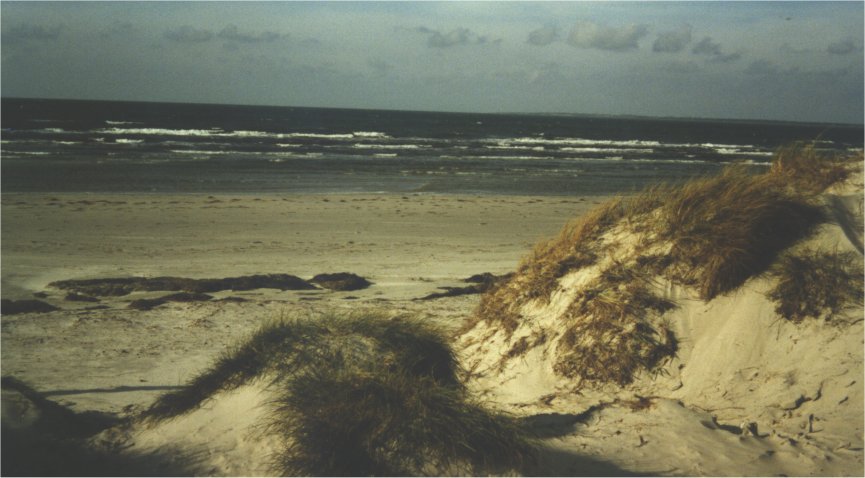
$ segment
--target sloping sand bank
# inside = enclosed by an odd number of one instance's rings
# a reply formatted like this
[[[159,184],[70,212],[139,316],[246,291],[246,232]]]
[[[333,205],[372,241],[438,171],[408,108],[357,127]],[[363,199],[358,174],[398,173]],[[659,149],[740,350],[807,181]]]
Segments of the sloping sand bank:
[[[862,175],[845,186],[824,192],[812,206],[829,215],[804,228],[765,269],[732,286],[710,287],[662,258],[675,255],[675,248],[645,225],[656,209],[641,206],[640,216],[620,217],[591,232],[593,248],[576,252],[551,268],[532,262],[547,252],[536,249],[513,276],[486,292],[475,315],[478,296],[468,295],[413,301],[480,272],[508,273],[529,243],[556,230],[582,202],[553,204],[548,200],[485,198],[471,201],[446,198],[449,208],[439,209],[434,196],[405,209],[417,228],[379,218],[376,228],[352,213],[328,217],[333,197],[317,210],[306,198],[310,245],[274,244],[282,231],[240,247],[251,229],[241,227],[214,243],[226,253],[214,266],[199,237],[204,227],[180,235],[169,256],[152,262],[134,256],[126,267],[133,275],[168,275],[184,277],[231,277],[246,274],[286,272],[306,279],[316,274],[348,270],[370,279],[374,286],[360,291],[224,291],[204,303],[170,303],[145,312],[126,309],[127,301],[149,294],[104,300],[102,310],[64,303],[49,289],[46,300],[66,306],[64,311],[19,315],[3,320],[3,373],[22,376],[48,398],[57,398],[76,411],[99,410],[134,418],[159,394],[176,392],[271,317],[312,316],[323,309],[348,311],[370,306],[410,313],[453,330],[469,393],[497,412],[509,412],[540,440],[536,460],[518,471],[531,475],[863,475],[863,311],[861,301],[796,321],[780,316],[773,295],[782,276],[770,267],[790,252],[816,251],[844,258],[861,280]],[[120,424],[89,438],[87,448],[105,456],[147,457],[149,474],[267,475],[278,473],[274,461],[284,443],[266,426],[280,392],[265,375],[232,389],[213,392],[200,406],[163,421]],[[94,268],[77,263],[66,269],[49,266],[40,254],[27,256],[29,245],[21,238],[12,243],[14,266],[5,274],[7,244],[4,240],[4,283],[13,284],[11,298],[24,297],[54,280],[112,276],[108,260]],[[181,231],[187,217],[206,223],[215,217],[188,213],[174,216],[172,231]],[[405,199],[390,198],[389,210],[365,209],[400,218]],[[235,217],[232,227],[244,226],[264,210],[254,208]],[[592,320],[601,313],[622,319],[606,330]],[[130,245],[153,252],[152,237],[131,240]],[[4,413],[4,423],[22,419],[21,407]],[[94,247],[95,239],[83,231],[78,247]],[[352,229],[370,237],[363,245],[350,238]],[[506,297],[509,286],[517,296],[512,302],[490,300]],[[431,224],[416,215],[442,216]],[[248,302],[218,300],[232,296],[244,297]],[[811,205],[797,211],[812,219]],[[499,312],[492,320],[482,312],[491,310]],[[208,201],[187,198],[187,206]],[[20,213],[35,202],[24,199]],[[493,235],[482,228],[496,223]],[[636,273],[644,267],[659,274]],[[249,254],[226,254],[235,248]]]

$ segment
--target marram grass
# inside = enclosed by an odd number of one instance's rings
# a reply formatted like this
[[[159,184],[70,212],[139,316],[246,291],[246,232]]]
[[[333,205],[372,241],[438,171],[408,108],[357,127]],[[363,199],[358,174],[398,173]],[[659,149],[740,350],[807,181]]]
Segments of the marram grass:
[[[770,270],[770,274],[776,278],[777,282],[774,288],[766,295],[776,303],[776,313],[786,319],[797,323],[809,318],[824,318],[831,320],[848,308],[863,306],[863,265],[861,256],[853,252],[841,253],[805,249],[800,251],[784,255]]]
[[[253,380],[268,380],[277,397],[266,429],[283,437],[282,453],[274,457],[275,471],[285,476],[310,475],[325,476],[487,474],[515,473],[530,463],[535,448],[528,434],[511,416],[491,411],[470,397],[461,380],[461,372],[455,355],[441,330],[408,317],[391,317],[377,312],[360,312],[345,316],[333,315],[275,321],[263,327],[245,343],[226,354],[182,390],[162,396],[142,417],[146,423],[156,423],[194,410],[221,391],[233,390]]]
[[[693,290],[705,301],[736,290],[750,279],[766,272],[786,250],[813,234],[828,219],[818,195],[832,185],[844,183],[862,163],[862,153],[847,156],[825,155],[812,145],[796,144],[778,150],[768,171],[757,175],[746,165],[732,165],[716,176],[696,179],[680,185],[656,185],[631,198],[615,198],[582,217],[567,224],[555,238],[538,244],[508,281],[502,281],[482,296],[479,306],[461,330],[462,334],[482,323],[511,335],[523,324],[522,310],[528,306],[542,307],[550,303],[564,276],[593,266],[592,274],[601,274],[575,293],[561,318],[563,333],[536,338],[523,337],[511,346],[503,361],[553,340],[557,358],[553,369],[562,376],[625,385],[641,372],[656,370],[667,358],[676,355],[676,337],[663,325],[662,314],[676,305],[654,295],[649,277],[658,277]],[[622,248],[621,240],[637,241]],[[779,305],[779,314],[792,314]],[[630,274],[621,274],[623,263]]]

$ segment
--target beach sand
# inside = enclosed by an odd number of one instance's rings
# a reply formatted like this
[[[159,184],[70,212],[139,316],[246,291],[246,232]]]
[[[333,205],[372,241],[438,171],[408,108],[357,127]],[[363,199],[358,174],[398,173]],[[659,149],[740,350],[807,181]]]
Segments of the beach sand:
[[[33,299],[35,294],[61,310],[2,317],[2,374],[22,380],[46,398],[79,413],[95,411],[130,417],[148,406],[157,396],[185,384],[268,320],[366,308],[410,313],[455,331],[478,305],[478,294],[416,301],[445,287],[465,287],[464,279],[477,273],[510,273],[539,239],[553,237],[568,220],[584,214],[607,198],[403,195],[177,195],[3,194],[2,291],[3,299]],[[686,475],[861,475],[863,471],[863,332],[860,309],[848,313],[848,326],[812,322],[800,325],[779,322],[765,296],[766,278],[756,278],[735,292],[704,303],[682,288],[668,287],[664,295],[681,303],[669,317],[681,341],[678,355],[659,376],[643,376],[628,387],[562,388],[541,348],[510,361],[501,370],[474,378],[469,387],[494,407],[531,419],[544,444],[533,474],[555,476],[645,474]],[[145,454],[171,448],[175,462],[165,472],[217,475],[267,475],[268,455],[278,447],[257,428],[272,391],[261,382],[219,394],[199,409],[156,426],[117,430],[99,435],[95,441]],[[48,285],[57,280],[141,276],[215,278],[284,273],[308,279],[319,273],[351,272],[369,279],[374,285],[358,291],[280,291],[273,289],[215,292],[209,301],[173,302],[145,311],[127,308],[132,299],[159,297],[166,292],[140,292],[88,302],[65,300],[67,292]],[[496,363],[508,349],[491,330],[481,329],[462,335],[458,347],[471,366]],[[4,388],[4,423],[24,428],[38,419],[32,404]],[[863,253],[849,232],[832,223],[812,240],[826,247]],[[836,196],[852,204],[857,231],[862,217],[861,183],[856,191]]]
[[[265,320],[312,311],[376,308],[414,313],[454,328],[474,310],[477,294],[424,301],[413,300],[449,287],[468,286],[462,280],[477,273],[509,273],[533,242],[556,233],[562,223],[596,205],[602,198],[404,195],[172,195],[4,194],[2,216],[2,295],[4,299],[35,299],[34,294],[45,293],[44,301],[62,309],[57,312],[3,316],[2,373],[22,380],[52,399],[77,411],[93,410],[116,413],[149,404],[158,394],[185,383],[227,348],[253,331]],[[280,291],[273,289],[216,292],[209,302],[170,303],[145,312],[126,308],[133,299],[164,296],[167,292],[140,292],[93,302],[64,301],[68,292],[47,286],[54,281],[72,279],[173,276],[192,278],[216,278],[283,273],[309,279],[320,273],[352,272],[373,282],[371,288],[354,291]],[[228,297],[241,297],[249,302],[218,301]]]

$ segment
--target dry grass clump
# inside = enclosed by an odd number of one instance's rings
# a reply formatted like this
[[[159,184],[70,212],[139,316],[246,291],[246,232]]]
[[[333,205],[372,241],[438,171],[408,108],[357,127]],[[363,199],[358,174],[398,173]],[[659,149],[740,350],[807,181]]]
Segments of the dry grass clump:
[[[636,276],[618,263],[612,270],[578,293],[562,317],[566,324],[566,331],[558,341],[554,370],[560,375],[585,381],[610,382],[625,385],[631,382],[640,371],[655,371],[665,360],[674,356],[678,349],[678,343],[673,333],[659,318],[667,311],[676,308],[675,304],[652,293],[645,280]]]
[[[467,398],[459,388],[445,386],[430,377],[413,377],[374,367],[364,373],[354,373],[328,366],[290,381],[275,422],[283,434],[292,438],[278,462],[284,476],[303,476],[314,475],[337,476],[380,475],[391,476],[500,474],[519,470],[533,455],[525,435],[514,418],[492,413]]]
[[[863,306],[863,268],[861,256],[851,252],[843,253],[819,251],[807,249],[798,252],[784,255],[770,270],[770,274],[778,280],[777,285],[766,295],[776,303],[776,313],[788,320],[798,323],[809,317],[831,317],[852,306]]]
[[[811,234],[828,219],[818,195],[831,185],[844,182],[862,162],[862,153],[846,157],[824,155],[812,145],[797,144],[779,151],[769,171],[759,174],[747,165],[732,165],[717,176],[697,179],[681,185],[658,185],[631,199],[616,198],[583,217],[567,224],[554,239],[540,243],[521,263],[512,278],[495,286],[482,297],[478,308],[459,333],[465,333],[483,322],[492,331],[504,331],[509,342],[499,365],[551,340],[556,354],[554,368],[560,375],[586,380],[628,383],[639,370],[655,370],[676,351],[676,339],[659,319],[673,304],[653,295],[645,277],[660,276],[676,284],[694,288],[704,301],[736,289],[749,279],[765,272],[784,251]],[[559,318],[563,332],[548,333],[543,338],[522,334],[512,339],[525,320],[522,314],[527,310],[540,311],[558,298],[571,302]],[[572,297],[557,296],[563,276],[584,270]],[[557,303],[552,314],[564,309]]]
[[[509,280],[498,283],[482,297],[474,318],[501,325],[508,333],[512,333],[520,323],[521,316],[519,309],[523,303],[533,300],[549,301],[558,284],[558,280],[569,272],[592,265],[597,261],[599,252],[598,241],[601,235],[623,218],[627,212],[626,202],[620,198],[614,198],[580,218],[568,223],[555,238],[537,244],[531,254],[522,260],[516,273]],[[466,324],[469,329],[477,322],[470,322]]]
[[[702,299],[709,300],[720,294],[736,289],[751,277],[763,272],[773,263],[779,253],[810,234],[825,220],[823,211],[810,197],[792,189],[774,174],[751,175],[742,167],[732,166],[716,177],[696,180],[669,191],[669,196],[662,208],[655,225],[660,239],[671,242],[669,266],[661,272],[676,282],[696,288]]]
[[[163,395],[142,414],[142,418],[153,421],[174,417],[195,409],[218,392],[233,390],[265,375],[273,375],[277,379],[328,363],[346,363],[346,366],[363,367],[370,362],[383,363],[416,376],[430,376],[452,387],[460,387],[459,366],[454,352],[444,340],[442,332],[435,328],[406,317],[391,318],[381,313],[366,311],[346,316],[325,315],[312,319],[288,319],[275,321],[264,326],[242,345],[224,354],[207,370],[196,377],[180,391]]]
[[[379,313],[362,312],[345,317],[330,315],[309,319],[282,320],[265,326],[246,343],[220,358],[216,364],[180,391],[162,396],[142,417],[152,423],[193,410],[220,391],[232,390],[255,379],[268,379],[278,396],[269,428],[284,438],[284,452],[274,459],[279,473],[287,476],[308,475],[345,475],[484,474],[518,471],[534,451],[528,437],[511,417],[489,411],[470,398],[460,379],[460,369],[454,353],[440,330],[406,317],[391,318]]]
[[[854,172],[862,167],[863,153],[849,155],[829,154],[820,152],[813,143],[805,143],[797,142],[777,150],[770,171],[773,176],[780,177],[801,191],[814,194],[819,193],[831,186],[847,181]]]

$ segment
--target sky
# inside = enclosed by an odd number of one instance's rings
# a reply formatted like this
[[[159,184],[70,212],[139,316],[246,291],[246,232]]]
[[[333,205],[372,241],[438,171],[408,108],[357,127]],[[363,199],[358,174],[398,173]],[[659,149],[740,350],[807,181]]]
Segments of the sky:
[[[5,97],[34,97],[503,113],[512,112],[659,116],[851,123],[863,124],[863,39],[865,35],[863,2],[244,2],[1,2],[0,7],[0,93]]]

